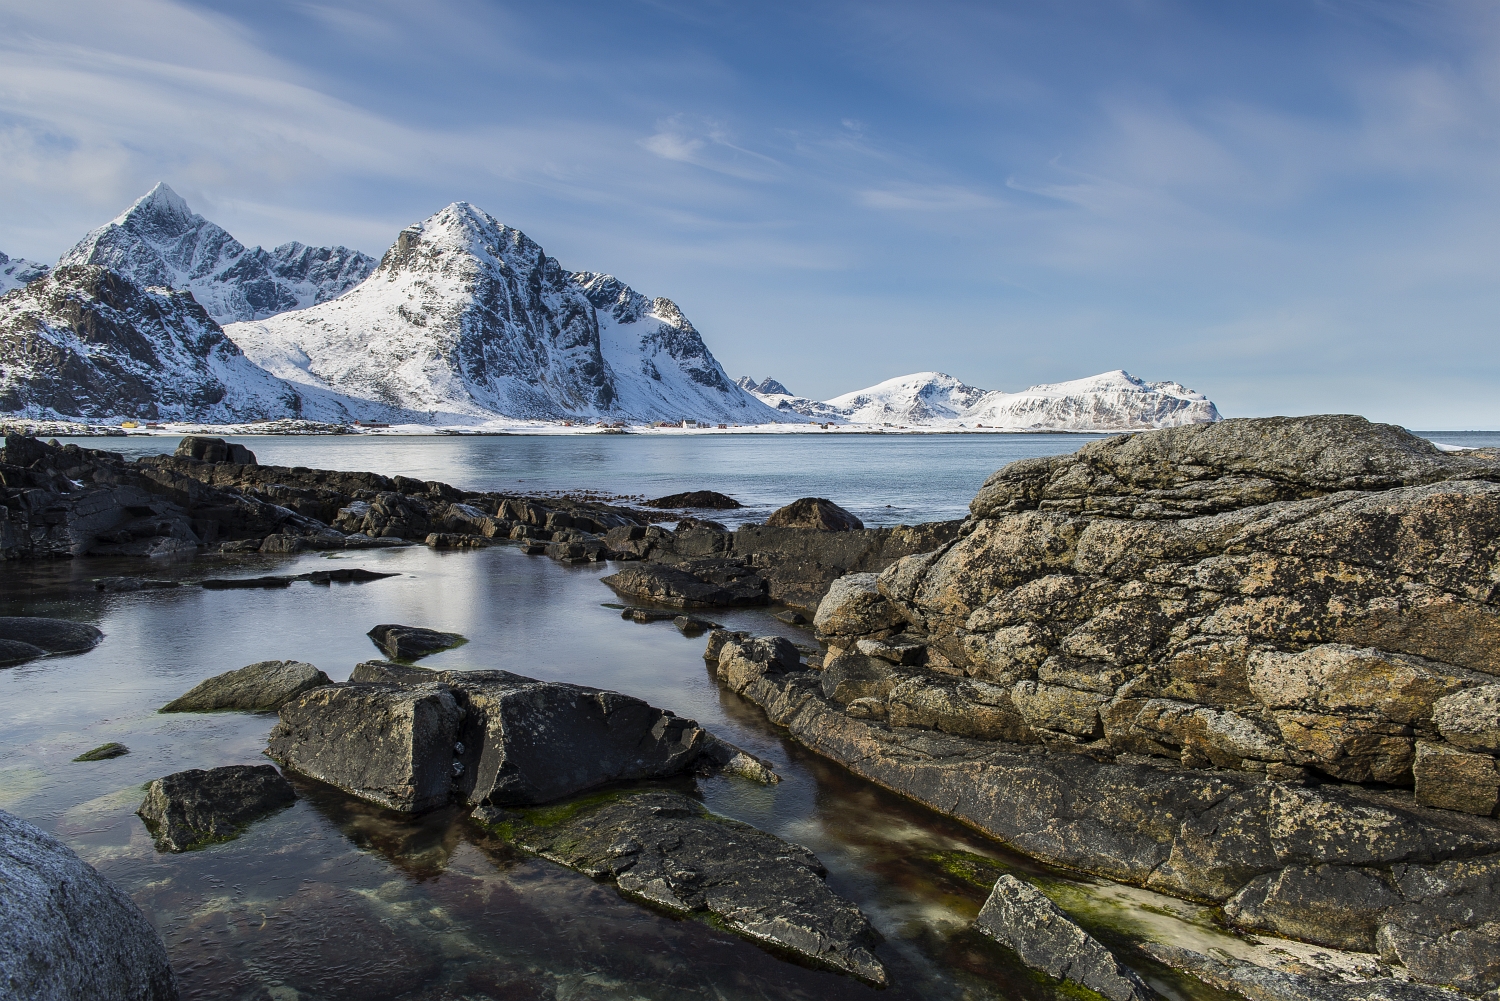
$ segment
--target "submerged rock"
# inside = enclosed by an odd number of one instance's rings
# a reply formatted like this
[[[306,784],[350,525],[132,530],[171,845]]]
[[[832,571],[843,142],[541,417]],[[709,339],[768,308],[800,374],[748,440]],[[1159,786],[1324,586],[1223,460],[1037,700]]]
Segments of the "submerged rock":
[[[111,759],[128,754],[129,750],[124,744],[116,742],[110,742],[94,748],[79,755],[72,760],[76,762],[87,762]]]
[[[133,592],[143,590],[180,588],[181,583],[176,581],[124,576],[125,577],[107,577],[94,579],[93,583],[96,590],[113,593]]]
[[[131,1001],[175,1001],[180,994],[161,938],[130,898],[53,837],[4,811],[0,811],[0,974],[0,985],[5,997],[35,1001],[78,1001],[82,999],[127,999]]]
[[[335,570],[313,571],[302,575],[298,575],[297,579],[308,581],[316,585],[327,586],[335,582],[365,582],[401,575],[397,572],[383,573],[359,568],[340,568]]]
[[[672,791],[624,792],[557,808],[544,817],[480,807],[474,815],[519,846],[596,878],[611,878],[624,896],[679,915],[708,914],[738,934],[881,986],[887,974],[873,951],[880,939],[861,910],[826,887],[824,866],[810,851],[745,824],[710,814],[696,800]]]
[[[1134,971],[1123,965],[1109,949],[1082,929],[1036,887],[1013,876],[1001,874],[974,925],[982,933],[1014,951],[1026,965],[1059,980],[1073,982],[1098,993],[1113,1001],[1150,1001],[1155,995]]]
[[[230,578],[226,579],[212,578],[200,581],[200,587],[211,590],[250,589],[277,589],[290,587],[294,578],[290,576],[276,576],[272,575],[249,578]]]
[[[395,660],[413,660],[463,644],[467,640],[459,634],[442,632],[426,628],[391,624],[384,624],[373,627],[367,634],[377,646]]]
[[[311,664],[294,661],[264,661],[209,678],[162,708],[160,712],[204,712],[222,710],[236,710],[256,712],[274,711],[306,690],[332,683],[326,674]]]
[[[809,497],[797,500],[775,511],[767,518],[766,526],[776,528],[791,528],[841,532],[861,530],[865,526],[856,516],[829,500]]]
[[[137,812],[151,829],[159,851],[182,852],[213,842],[231,839],[252,821],[293,802],[296,797],[291,784],[271,765],[231,765],[208,770],[190,769],[154,780],[147,788],[147,795]]]
[[[29,616],[0,617],[0,642],[26,645],[50,654],[76,653],[90,650],[102,640],[104,634],[94,626],[61,619]],[[23,652],[21,647],[12,647],[12,651]],[[0,649],[0,658],[5,654]]]

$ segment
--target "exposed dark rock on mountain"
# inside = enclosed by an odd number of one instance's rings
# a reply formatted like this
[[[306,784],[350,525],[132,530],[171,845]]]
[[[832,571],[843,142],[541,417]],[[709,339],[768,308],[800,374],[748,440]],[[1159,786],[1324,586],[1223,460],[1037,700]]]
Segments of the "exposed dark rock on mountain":
[[[15,816],[0,810],[0,952],[0,980],[8,998],[66,1001],[87,998],[118,998],[133,1001],[175,1001],[180,994],[160,936],[130,898],[53,837]]]
[[[0,410],[80,417],[131,416],[144,419],[254,420],[302,413],[303,396],[249,361],[189,293],[145,287],[120,274],[99,266],[61,266],[0,301]]]
[[[158,850],[173,852],[187,851],[214,842],[233,838],[252,821],[292,803],[296,797],[291,784],[271,765],[231,765],[208,770],[190,769],[154,780],[147,788],[147,794],[138,812],[153,834]]]
[[[747,391],[762,395],[792,395],[786,387],[775,379],[768,377],[758,384],[750,376],[743,376],[736,380],[736,384]]]
[[[47,265],[18,258],[11,258],[0,252],[0,296],[46,275],[50,269]]]
[[[856,516],[830,501],[822,498],[802,498],[773,512],[767,519],[766,526],[773,528],[798,528],[828,531],[854,531],[863,529],[864,525]]]
[[[814,619],[828,650],[821,673],[740,657],[743,640],[719,639],[718,675],[807,744],[873,781],[950,813],[1044,860],[1198,899],[1226,901],[1229,920],[1325,941],[1376,944],[1422,979],[1494,989],[1500,974],[1479,959],[1500,924],[1472,902],[1500,854],[1499,772],[1489,745],[1500,644],[1500,463],[1442,452],[1405,432],[1346,417],[1228,421],[1096,442],[1072,456],[1017,462],[989,478],[955,541],[834,584]]]
[[[479,806],[474,816],[513,844],[597,878],[610,878],[624,896],[679,915],[710,914],[731,931],[878,985],[886,984],[886,971],[871,950],[880,939],[861,910],[826,887],[824,866],[810,851],[745,824],[707,813],[700,803],[677,792],[635,791],[583,802],[558,822],[533,823],[526,814]]]
[[[306,690],[332,683],[325,673],[310,664],[294,661],[264,661],[209,678],[162,708],[161,712],[202,712],[224,710],[260,712],[274,711]]]

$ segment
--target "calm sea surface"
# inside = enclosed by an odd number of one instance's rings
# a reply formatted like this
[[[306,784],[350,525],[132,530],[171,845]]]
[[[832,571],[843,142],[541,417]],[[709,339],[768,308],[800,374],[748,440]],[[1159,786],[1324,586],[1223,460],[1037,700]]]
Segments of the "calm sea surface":
[[[987,839],[877,789],[786,740],[756,709],[714,683],[701,658],[703,639],[686,639],[669,624],[621,621],[602,567],[569,567],[504,546],[443,554],[420,547],[324,556],[205,555],[173,563],[96,559],[4,565],[0,615],[50,615],[98,624],[106,639],[92,652],[0,670],[0,806],[53,832],[132,896],[162,932],[188,998],[270,1001],[382,999],[805,998],[827,1001],[876,995],[848,978],[797,965],[699,921],[673,919],[626,901],[609,887],[486,838],[457,808],[407,819],[298,779],[299,801],[231,841],[181,855],[157,853],[135,810],[152,778],[187,768],[259,762],[274,716],[237,713],[160,715],[156,709],[207,677],[262,659],[306,659],[342,681],[357,662],[380,656],[364,632],[380,622],[400,622],[463,633],[470,643],[422,661],[429,668],[490,668],[620,690],[667,707],[774,763],[785,781],[767,788],[736,779],[685,780],[710,808],[812,848],[830,868],[830,884],[864,908],[886,939],[878,953],[890,972],[889,998],[1049,998],[1057,995],[968,929],[986,893],[965,871],[994,874],[978,858],[1038,870]],[[1076,449],[1081,436],[600,438],[245,438],[263,463],[398,473],[473,488],[539,491],[589,489],[652,496],[689,489],[719,489],[747,503],[746,518],[807,494],[831,497],[874,525],[958,517],[984,478],[1009,460]],[[92,577],[140,573],[192,583],[207,577],[301,572],[338,565],[400,573],[371,583],[265,591],[208,591],[195,587],[106,596],[92,589]],[[812,640],[762,609],[711,613],[730,627]],[[1148,968],[1167,997],[1218,998],[1217,993]],[[175,439],[80,441],[137,454],[172,450]],[[74,763],[76,754],[118,740],[132,753],[103,762]],[[1187,924],[1163,933],[1180,942]]]

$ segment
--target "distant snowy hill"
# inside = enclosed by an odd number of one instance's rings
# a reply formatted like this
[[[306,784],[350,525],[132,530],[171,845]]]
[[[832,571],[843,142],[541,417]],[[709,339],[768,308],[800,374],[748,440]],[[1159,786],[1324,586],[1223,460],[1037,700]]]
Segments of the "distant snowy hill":
[[[258,319],[320,303],[336,297],[368,277],[377,262],[365,254],[342,247],[308,247],[294,241],[268,251],[258,247],[246,248],[219,226],[194,213],[170,187],[160,183],[117,218],[94,230],[59,260],[59,265],[102,265],[144,286],[160,286],[188,290],[218,323]]]
[[[459,202],[403,230],[369,279],[333,301],[259,321],[231,324],[226,331],[252,359],[280,378],[363,400],[456,421],[502,415],[519,418],[595,417],[624,420],[690,419],[751,424],[789,419],[731,383],[694,328],[669,299],[647,299],[606,274],[566,271],[534,241],[467,203]]]
[[[904,376],[823,402],[782,394],[756,392],[760,400],[784,412],[824,422],[937,428],[980,427],[1019,430],[1126,431],[1219,421],[1218,409],[1205,396],[1174,382],[1146,382],[1119,370],[1069,382],[1035,386],[1017,393],[987,391],[966,385],[945,373],[927,372]]]
[[[148,289],[102,266],[60,266],[0,300],[0,411],[40,418],[71,417],[125,417],[226,422],[294,416],[347,420],[347,412],[323,393],[309,397],[252,364],[190,294],[162,288]]]
[[[49,270],[48,266],[27,260],[10,258],[0,252],[0,296],[47,274]]]

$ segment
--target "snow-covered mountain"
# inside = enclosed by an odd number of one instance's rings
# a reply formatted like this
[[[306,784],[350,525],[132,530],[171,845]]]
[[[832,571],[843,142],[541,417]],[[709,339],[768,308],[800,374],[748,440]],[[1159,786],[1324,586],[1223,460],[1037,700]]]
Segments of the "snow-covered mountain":
[[[292,382],[452,421],[504,416],[521,418],[602,417],[625,420],[693,419],[746,424],[789,419],[731,383],[696,331],[669,299],[647,299],[610,276],[565,270],[534,241],[469,204],[459,201],[402,231],[371,277],[337,299],[263,320],[229,325],[226,331],[258,365]]]
[[[796,414],[823,422],[921,427],[979,427],[1018,430],[1116,431],[1137,430],[1217,421],[1221,418],[1214,404],[1203,395],[1174,382],[1144,382],[1121,369],[1069,382],[1034,386],[1017,393],[980,390],[943,373],[925,372],[900,377],[823,402],[783,394],[755,392],[764,402],[788,414]]]
[[[778,381],[769,376],[758,384],[749,376],[742,376],[736,380],[736,384],[747,391],[760,396],[774,395],[787,396],[792,395],[788,389]]]
[[[60,417],[182,419],[227,422],[297,416],[347,421],[350,414],[328,395],[302,393],[250,362],[190,293],[161,288],[148,289],[119,274],[97,265],[60,266],[0,300],[0,410],[43,419]]]
[[[102,265],[142,285],[187,289],[218,323],[258,319],[320,303],[336,297],[366,278],[377,264],[370,256],[344,247],[308,247],[294,241],[267,251],[259,247],[246,248],[220,227],[197,214],[167,185],[161,182],[118,217],[93,231],[60,259],[59,265]]]
[[[48,274],[48,266],[27,260],[10,258],[0,252],[0,296]]]

